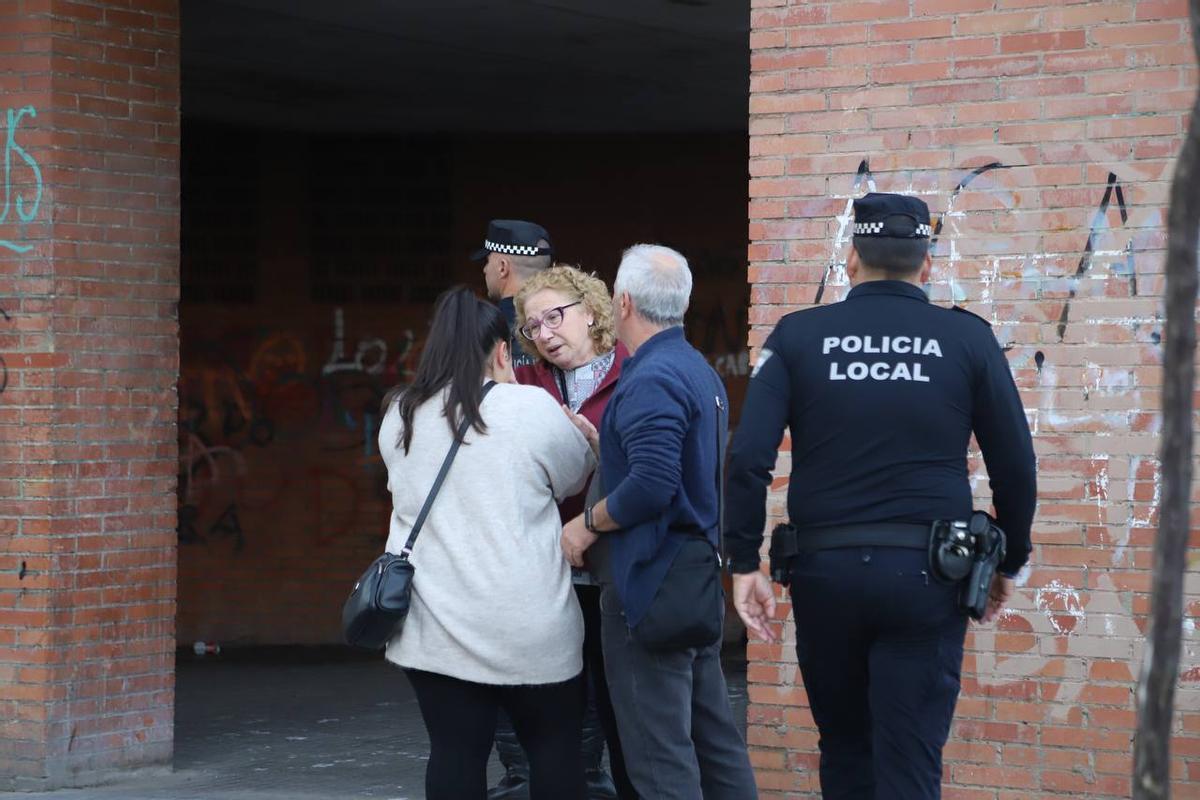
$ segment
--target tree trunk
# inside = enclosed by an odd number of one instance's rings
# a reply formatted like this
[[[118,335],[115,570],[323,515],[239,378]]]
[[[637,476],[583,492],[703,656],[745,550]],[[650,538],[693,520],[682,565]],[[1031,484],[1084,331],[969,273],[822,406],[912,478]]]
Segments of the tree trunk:
[[[1178,678],[1182,633],[1183,589],[1189,533],[1190,492],[1192,473],[1192,414],[1194,383],[1195,307],[1197,296],[1197,244],[1200,231],[1200,94],[1193,105],[1187,136],[1178,158],[1171,191],[1166,272],[1166,329],[1164,338],[1163,421],[1160,449],[1162,490],[1153,574],[1153,591],[1148,638],[1137,692],[1138,726],[1134,752],[1133,800],[1159,800],[1170,797],[1170,743],[1175,690]],[[1200,0],[1189,0],[1192,44],[1200,62]]]

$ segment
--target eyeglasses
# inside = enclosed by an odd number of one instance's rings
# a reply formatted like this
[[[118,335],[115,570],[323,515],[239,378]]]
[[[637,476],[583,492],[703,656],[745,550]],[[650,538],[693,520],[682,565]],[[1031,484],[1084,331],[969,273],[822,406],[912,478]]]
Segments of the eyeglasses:
[[[550,330],[555,330],[560,326],[564,318],[564,310],[579,304],[583,301],[576,301],[565,305],[552,308],[545,312],[540,319],[528,320],[518,331],[528,340],[533,341],[538,335],[543,325]]]

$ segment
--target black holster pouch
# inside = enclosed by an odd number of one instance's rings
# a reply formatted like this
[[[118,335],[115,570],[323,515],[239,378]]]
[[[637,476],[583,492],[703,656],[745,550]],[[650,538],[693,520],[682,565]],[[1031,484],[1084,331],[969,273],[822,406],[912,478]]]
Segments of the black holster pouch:
[[[975,620],[981,619],[986,609],[990,587],[999,564],[1005,556],[1006,542],[1004,533],[987,512],[975,511],[969,520],[938,521],[933,524],[929,544],[929,562],[931,572],[936,579],[945,583],[961,583],[958,606]]]
[[[771,579],[775,582],[787,587],[790,583],[790,560],[800,552],[798,532],[791,524],[783,523],[778,525],[773,529],[769,551],[769,562]]]

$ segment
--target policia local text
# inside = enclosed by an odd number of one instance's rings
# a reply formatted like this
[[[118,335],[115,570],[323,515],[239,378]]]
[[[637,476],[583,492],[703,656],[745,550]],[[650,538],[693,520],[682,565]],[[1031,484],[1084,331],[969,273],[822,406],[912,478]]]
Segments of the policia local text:
[[[944,357],[939,342],[935,339],[916,336],[885,336],[879,337],[850,335],[842,337],[824,337],[822,351],[825,356],[837,350],[843,353],[884,354],[907,354]],[[831,361],[828,380],[851,380],[858,381],[870,379],[875,381],[902,380],[921,382],[929,382],[930,378],[923,374],[921,362],[900,362],[895,364],[884,361],[867,362],[861,361],[850,362],[843,371],[838,361]]]

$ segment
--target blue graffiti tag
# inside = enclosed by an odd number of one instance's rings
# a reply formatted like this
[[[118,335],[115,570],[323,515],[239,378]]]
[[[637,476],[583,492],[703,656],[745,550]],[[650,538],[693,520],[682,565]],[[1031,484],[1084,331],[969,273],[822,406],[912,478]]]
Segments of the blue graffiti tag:
[[[27,115],[33,118],[38,115],[33,105],[17,109],[7,109],[7,134],[4,155],[4,202],[3,209],[0,213],[0,224],[7,221],[10,209],[15,205],[17,219],[21,222],[30,222],[36,217],[43,191],[43,183],[40,169],[35,159],[16,142],[16,131],[23,117]],[[32,172],[33,180],[36,191],[31,205],[26,203],[27,198],[18,192],[13,203],[13,153],[21,158]],[[32,245],[23,245],[0,238],[0,246],[18,253],[25,253],[32,249]]]

